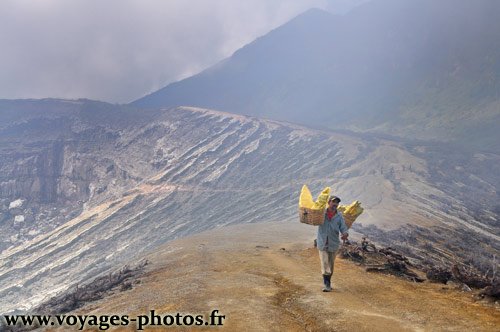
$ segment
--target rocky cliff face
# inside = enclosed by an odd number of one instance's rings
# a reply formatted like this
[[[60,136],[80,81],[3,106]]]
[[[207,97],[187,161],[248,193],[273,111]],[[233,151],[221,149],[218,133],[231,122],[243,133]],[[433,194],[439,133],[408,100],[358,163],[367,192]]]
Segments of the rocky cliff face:
[[[45,100],[41,101],[1,101],[0,106],[0,222],[3,230],[0,240],[0,250],[14,247],[55,228],[78,215],[86,208],[99,202],[118,197],[124,189],[136,184],[154,167],[150,165],[145,169],[141,168],[145,163],[127,161],[137,153],[136,148],[116,150],[115,145],[121,144],[119,138],[126,140],[125,136],[130,133],[127,121],[133,121],[135,126],[139,127],[146,121],[151,121],[147,114],[136,114],[129,117],[127,113],[108,105],[83,101],[70,101]],[[8,207],[14,200],[20,200],[24,203],[19,208],[13,209]],[[144,158],[150,158],[149,150],[145,153]]]
[[[498,163],[499,157],[491,154],[478,158],[459,160],[454,167],[475,166],[474,171],[456,169],[457,175],[466,174],[468,178],[454,184],[456,177],[453,173],[443,174],[444,164],[436,161],[428,146],[310,129],[290,124],[195,108],[141,109],[87,101],[40,100],[0,102],[0,219],[2,251],[0,255],[0,311],[25,310],[78,282],[84,281],[106,271],[116,264],[171,240],[226,225],[267,221],[296,221],[297,201],[302,184],[307,184],[315,196],[327,185],[348,204],[359,198],[367,210],[357,221],[359,231],[376,233],[380,229],[391,229],[397,240],[404,234],[415,248],[422,247],[429,239],[437,238],[445,254],[461,252],[463,247],[470,247],[470,233],[494,253],[499,249],[498,214],[493,204],[498,198],[498,178],[479,171]],[[462,185],[474,188],[475,198],[465,195],[454,194]],[[471,206],[479,207],[481,202],[485,205],[481,215],[471,213]],[[439,160],[448,160],[445,154],[439,154]],[[456,244],[458,236],[464,237]]]

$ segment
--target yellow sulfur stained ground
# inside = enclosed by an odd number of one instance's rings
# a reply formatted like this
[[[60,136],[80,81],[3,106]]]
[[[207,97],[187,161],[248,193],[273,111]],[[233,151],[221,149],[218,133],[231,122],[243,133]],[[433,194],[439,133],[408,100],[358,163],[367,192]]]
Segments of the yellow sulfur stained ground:
[[[315,226],[303,225],[298,223],[267,223],[229,227],[199,234],[185,239],[174,241],[145,256],[151,263],[147,268],[147,272],[131,290],[116,293],[99,301],[91,303],[75,313],[92,315],[115,314],[133,316],[147,314],[153,309],[160,315],[180,313],[207,316],[216,308],[225,318],[222,326],[147,326],[146,331],[349,331],[355,332],[372,331],[396,332],[405,331],[500,331],[500,310],[494,305],[479,302],[469,293],[444,285],[426,282],[419,284],[377,273],[366,273],[365,268],[337,257],[333,279],[333,292],[322,293],[322,279],[317,251],[312,245],[316,230]],[[135,325],[110,329],[116,331],[136,331]]]

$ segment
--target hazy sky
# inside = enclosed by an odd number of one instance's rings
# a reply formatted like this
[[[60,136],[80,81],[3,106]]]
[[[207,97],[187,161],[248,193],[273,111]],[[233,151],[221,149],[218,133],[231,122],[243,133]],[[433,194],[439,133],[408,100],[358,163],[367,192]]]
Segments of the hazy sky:
[[[328,10],[334,13],[341,13],[364,0],[135,0],[0,0],[0,99],[37,98],[87,98],[116,103],[128,103],[175,81],[193,75],[228,56],[241,47],[312,7]]]

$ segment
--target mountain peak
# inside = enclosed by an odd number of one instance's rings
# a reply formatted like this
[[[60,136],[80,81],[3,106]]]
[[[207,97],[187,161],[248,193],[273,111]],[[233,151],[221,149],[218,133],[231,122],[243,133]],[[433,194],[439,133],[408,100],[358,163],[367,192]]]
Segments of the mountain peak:
[[[329,12],[319,8],[311,8],[298,15],[293,19],[291,21],[298,19],[296,18],[301,18],[306,17],[332,19],[330,18],[335,17],[335,15]]]
[[[410,138],[452,141],[474,148],[497,149],[498,132],[494,129],[500,125],[500,73],[496,67],[500,60],[500,22],[495,18],[500,11],[500,2],[492,0],[472,1],[418,1],[374,0],[361,5],[341,17],[319,9],[311,9],[240,49],[229,58],[200,74],[168,86],[133,103],[139,107],[175,106],[193,106],[293,122],[318,127],[371,131]]]

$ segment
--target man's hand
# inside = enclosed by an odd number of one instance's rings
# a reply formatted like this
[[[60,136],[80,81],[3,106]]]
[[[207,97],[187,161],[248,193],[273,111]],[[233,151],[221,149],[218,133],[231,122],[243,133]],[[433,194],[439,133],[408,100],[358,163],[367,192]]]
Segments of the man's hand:
[[[348,236],[348,233],[344,233],[341,235],[341,239],[343,240],[347,240]]]

